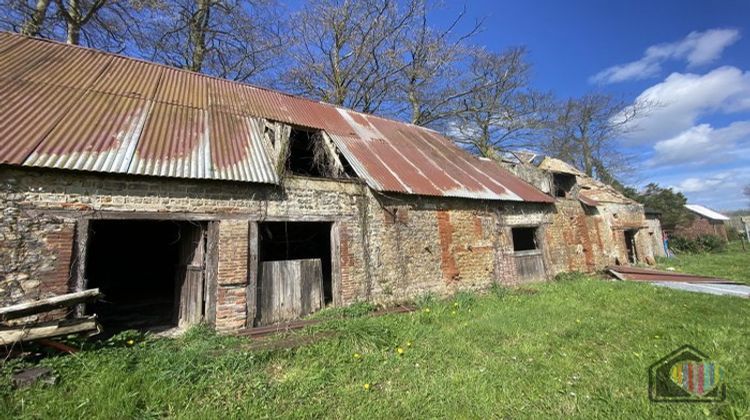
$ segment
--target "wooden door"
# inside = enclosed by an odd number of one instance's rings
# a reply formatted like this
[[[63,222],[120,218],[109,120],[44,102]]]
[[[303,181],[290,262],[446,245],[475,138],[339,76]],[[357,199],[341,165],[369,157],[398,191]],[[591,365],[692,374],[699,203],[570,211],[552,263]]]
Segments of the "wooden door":
[[[322,266],[320,259],[302,259],[294,260],[265,261],[261,265],[259,274],[256,325],[270,325],[297,319],[321,309],[323,305]]]
[[[202,225],[192,224],[185,224],[180,230],[182,236],[180,240],[179,261],[177,272],[175,299],[175,320],[179,327],[184,327],[200,323],[203,318],[204,300],[205,235],[205,231]]]
[[[517,275],[520,282],[542,281],[546,278],[542,251],[537,249],[538,250],[519,251],[514,253],[515,262]]]

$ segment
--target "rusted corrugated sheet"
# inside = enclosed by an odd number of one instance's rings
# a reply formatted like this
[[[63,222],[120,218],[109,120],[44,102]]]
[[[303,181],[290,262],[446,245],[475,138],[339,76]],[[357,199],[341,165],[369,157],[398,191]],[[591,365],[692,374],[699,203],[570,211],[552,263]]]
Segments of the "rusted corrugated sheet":
[[[605,268],[611,273],[621,280],[640,281],[678,282],[687,283],[702,283],[725,284],[739,284],[730,280],[720,278],[703,276],[656,270],[624,266],[613,266]]]
[[[552,198],[535,189],[496,164],[471,155],[434,131],[411,125],[355,112],[277,92],[83,48],[2,33],[0,39],[0,91],[5,99],[0,105],[0,162],[69,169],[194,178],[207,178],[269,183],[279,183],[269,146],[264,139],[265,119],[326,131],[360,177],[376,190],[412,194],[496,200],[552,202]]]

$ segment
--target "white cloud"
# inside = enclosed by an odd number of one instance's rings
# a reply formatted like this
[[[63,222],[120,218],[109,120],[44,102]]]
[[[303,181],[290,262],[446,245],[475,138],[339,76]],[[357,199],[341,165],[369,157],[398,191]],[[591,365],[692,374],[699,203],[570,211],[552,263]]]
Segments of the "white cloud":
[[[590,82],[594,83],[603,84],[622,82],[628,80],[638,80],[658,75],[661,70],[661,64],[668,60],[685,60],[689,67],[693,67],[712,63],[720,57],[724,49],[736,42],[740,37],[739,31],[734,29],[713,29],[702,32],[692,32],[680,41],[653,45],[646,49],[642,58],[633,62],[612,66],[598,73],[590,78]]]
[[[744,186],[750,184],[750,167],[737,167],[739,168],[711,171],[692,172],[688,178],[673,176],[653,179],[658,183],[669,186],[687,195],[689,203],[702,204],[720,211],[747,208],[750,203],[742,192]]]
[[[645,90],[636,98],[635,103],[647,106],[647,112],[633,122],[633,130],[626,138],[630,143],[655,142],[672,138],[695,126],[699,118],[703,115],[715,113],[728,113],[744,111],[750,109],[750,72],[743,72],[737,68],[725,65],[703,75],[674,73],[661,82]]]
[[[721,185],[725,178],[724,176],[716,176],[718,177],[704,179],[700,178],[688,178],[678,184],[673,188],[684,193],[692,193],[701,192],[716,188],[716,187]]]
[[[750,153],[750,121],[737,121],[726,127],[716,129],[709,124],[701,124],[690,128],[672,138],[657,142],[654,146],[654,157],[648,162],[652,166],[690,165],[713,165],[733,161],[742,158]],[[683,182],[689,182],[689,178]]]

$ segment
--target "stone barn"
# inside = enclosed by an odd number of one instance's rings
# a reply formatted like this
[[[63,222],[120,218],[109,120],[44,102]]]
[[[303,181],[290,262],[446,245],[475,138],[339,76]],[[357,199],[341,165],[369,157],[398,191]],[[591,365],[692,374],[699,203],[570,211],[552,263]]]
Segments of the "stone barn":
[[[594,271],[608,264],[643,260],[650,255],[640,239],[645,227],[642,208],[569,169],[541,171],[544,182],[534,187],[493,161],[472,156],[435,131],[281,93],[104,52],[0,32],[0,202],[4,210],[0,230],[0,306],[95,287],[106,295],[103,301],[77,308],[77,312],[97,314],[105,329],[179,327],[205,322],[225,333],[299,318],[326,306],[339,306],[361,301],[389,304],[429,293],[448,295],[456,290],[482,290],[493,284],[512,285],[548,279],[564,270]]]
[[[731,219],[724,215],[702,205],[694,204],[687,204],[685,207],[693,217],[688,221],[676,226],[674,232],[675,236],[691,239],[695,239],[701,236],[716,236],[727,243],[728,239],[725,223]]]

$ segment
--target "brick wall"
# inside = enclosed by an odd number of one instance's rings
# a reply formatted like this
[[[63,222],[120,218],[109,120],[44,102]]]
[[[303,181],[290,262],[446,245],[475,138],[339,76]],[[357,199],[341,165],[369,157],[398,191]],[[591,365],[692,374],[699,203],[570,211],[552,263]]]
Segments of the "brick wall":
[[[680,225],[676,227],[674,235],[691,239],[695,239],[700,236],[709,235],[716,236],[727,242],[728,240],[726,228],[723,222],[719,221],[714,221],[701,216],[695,215],[691,223]]]
[[[218,254],[216,312],[215,326],[218,331],[229,331],[241,329],[246,326],[248,313],[247,309],[248,263],[248,254],[249,246],[248,238],[249,228],[247,220],[224,220],[219,223]]]

